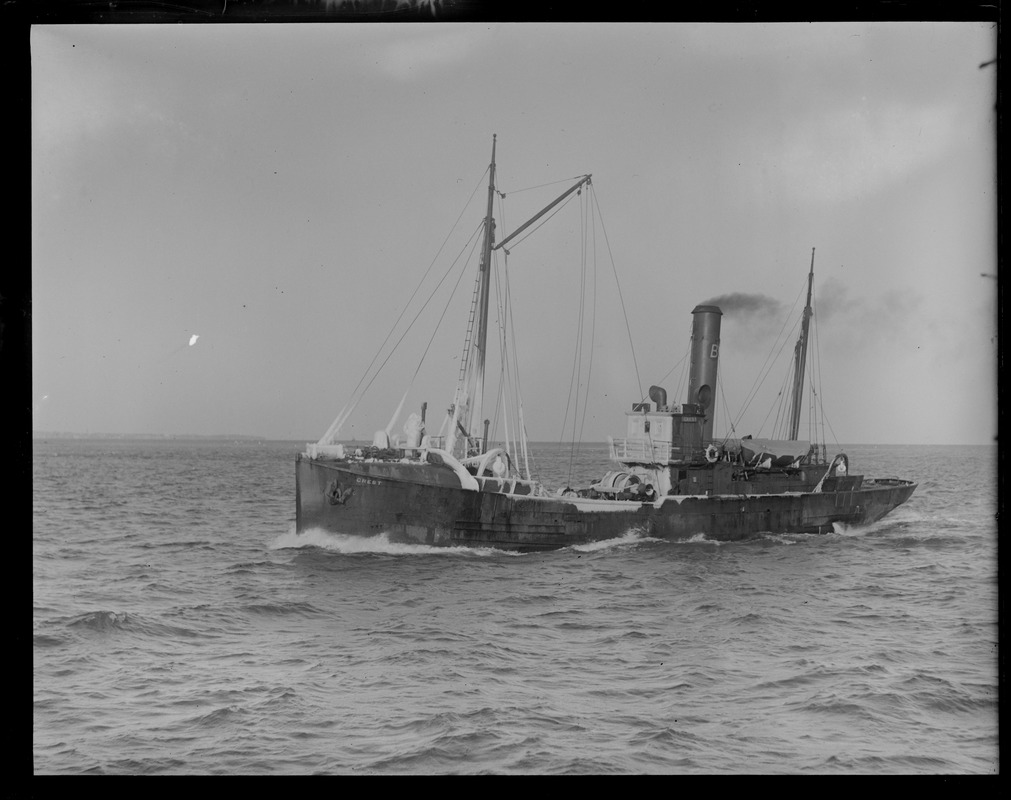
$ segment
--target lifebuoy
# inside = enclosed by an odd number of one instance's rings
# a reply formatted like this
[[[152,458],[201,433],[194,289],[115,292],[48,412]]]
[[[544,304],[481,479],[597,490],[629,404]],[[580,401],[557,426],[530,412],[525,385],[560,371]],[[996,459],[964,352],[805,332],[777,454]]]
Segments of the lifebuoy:
[[[718,460],[719,456],[719,448],[715,444],[711,444],[705,449],[705,454],[706,460],[710,463],[714,463]]]

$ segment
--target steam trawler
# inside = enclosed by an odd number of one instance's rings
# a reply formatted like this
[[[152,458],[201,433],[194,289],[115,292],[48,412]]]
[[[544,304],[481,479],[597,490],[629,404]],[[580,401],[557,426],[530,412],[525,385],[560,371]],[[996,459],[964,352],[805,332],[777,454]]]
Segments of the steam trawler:
[[[663,387],[654,386],[625,413],[625,436],[608,440],[611,467],[593,484],[549,491],[531,477],[522,414],[513,441],[489,444],[487,419],[482,434],[474,426],[482,417],[493,255],[568,198],[592,184],[588,174],[507,237],[496,243],[493,204],[496,193],[495,143],[493,139],[483,239],[459,379],[440,432],[427,433],[426,406],[408,418],[402,439],[390,436],[401,407],[385,430],[377,431],[371,445],[340,442],[340,431],[355,405],[346,406],[321,439],[296,456],[296,531],[319,529],[333,533],[367,537],[385,534],[390,541],[527,551],[548,550],[624,536],[630,532],[658,539],[739,540],[767,533],[827,533],[839,526],[874,523],[910,498],[917,484],[898,478],[869,478],[853,472],[845,452],[828,458],[825,446],[798,439],[812,305],[813,253],[800,335],[795,347],[789,433],[784,439],[714,437],[714,425],[722,311],[717,305],[701,304],[692,311],[689,374],[684,402],[670,402]]]

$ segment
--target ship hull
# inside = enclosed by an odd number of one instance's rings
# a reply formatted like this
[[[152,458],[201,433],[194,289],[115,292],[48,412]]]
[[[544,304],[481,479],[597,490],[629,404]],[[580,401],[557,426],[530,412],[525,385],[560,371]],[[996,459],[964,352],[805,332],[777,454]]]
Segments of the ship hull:
[[[859,525],[875,522],[912,496],[917,484],[904,480],[866,481],[857,489],[762,494],[669,495],[652,502],[514,494],[499,482],[482,482],[479,489],[465,488],[450,467],[391,462],[348,462],[315,460],[300,454],[296,463],[296,531],[317,528],[333,533],[361,536],[387,535],[391,541],[439,545],[487,547],[518,551],[548,550],[619,537],[633,530],[647,537],[670,540],[686,539],[703,534],[707,539],[727,541],[746,539],[764,533],[828,533],[838,524]]]

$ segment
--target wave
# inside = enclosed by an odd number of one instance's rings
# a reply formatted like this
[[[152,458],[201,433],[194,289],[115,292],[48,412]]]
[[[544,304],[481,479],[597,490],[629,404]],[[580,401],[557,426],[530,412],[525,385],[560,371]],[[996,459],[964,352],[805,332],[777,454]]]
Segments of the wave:
[[[97,631],[108,631],[126,628],[130,623],[130,616],[126,613],[120,613],[109,611],[96,611],[78,615],[72,618],[66,623],[68,627],[81,628]]]
[[[277,537],[269,546],[270,550],[317,548],[348,555],[360,554],[407,555],[474,556],[521,556],[525,554],[488,547],[476,547],[449,545],[445,546],[392,542],[386,532],[368,536],[332,533],[319,528],[311,528],[297,534],[293,526],[288,532]]]
[[[567,549],[582,553],[589,552],[597,552],[639,545],[645,543],[661,542],[662,540],[643,535],[641,529],[633,528],[616,537],[583,544],[574,545]]]
[[[267,616],[282,616],[292,614],[307,618],[326,615],[324,611],[310,603],[304,602],[291,602],[281,603],[277,602],[265,603],[252,603],[241,607],[245,611],[252,614]]]
[[[64,626],[72,629],[106,633],[126,631],[135,634],[157,638],[175,639],[215,638],[213,634],[198,630],[194,628],[168,624],[130,613],[101,610],[76,615],[61,622]],[[35,637],[44,636],[40,643],[48,647],[62,642],[51,637],[45,638],[46,634],[37,633]]]

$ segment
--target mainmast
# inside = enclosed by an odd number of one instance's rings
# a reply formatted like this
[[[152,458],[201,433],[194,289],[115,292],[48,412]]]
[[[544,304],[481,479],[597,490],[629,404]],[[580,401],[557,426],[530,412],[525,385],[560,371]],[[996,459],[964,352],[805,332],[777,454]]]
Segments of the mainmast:
[[[495,192],[496,166],[495,161],[497,136],[493,135],[492,157],[490,162],[487,207],[484,223],[484,235],[478,274],[478,282],[471,320],[477,323],[476,337],[470,345],[473,354],[466,357],[466,363],[461,370],[461,381],[458,386],[451,412],[450,430],[447,436],[446,449],[452,452],[459,434],[465,437],[474,436],[470,421],[482,418],[487,347],[492,254],[550,211],[574,192],[590,182],[591,176],[586,174],[571,187],[499,243],[495,244],[495,222],[493,216],[493,207]],[[472,329],[468,327],[468,340]]]
[[[473,408],[479,415],[481,411],[484,386],[490,279],[490,265],[492,252],[501,248],[554,208],[560,203],[591,180],[591,175],[584,175],[571,187],[534,215],[499,243],[495,244],[495,224],[493,216],[493,203],[495,191],[495,154],[496,136],[493,134],[493,143],[492,158],[489,170],[490,174],[483,246],[479,273],[480,277],[478,320],[478,332],[475,346],[477,350],[475,402]]]
[[[484,226],[484,238],[479,271],[478,330],[475,345],[477,351],[475,395],[472,410],[478,414],[477,419],[481,419],[485,376],[489,298],[490,294],[490,265],[494,241],[495,225],[493,215],[493,204],[495,189],[495,175],[496,171],[495,156],[497,135],[493,134],[492,156],[489,171],[489,180],[487,208]]]
[[[806,305],[803,313],[800,337],[795,347],[795,357],[794,380],[792,396],[790,431],[789,439],[794,441],[798,439],[801,409],[804,387],[804,382],[810,317],[812,316],[812,295],[814,256],[815,250],[813,247],[808,282]]]
[[[452,453],[460,433],[464,438],[463,453],[467,456],[468,448],[467,438],[474,434],[470,426],[476,412],[478,420],[482,410],[486,359],[491,256],[494,240],[493,204],[495,191],[495,159],[497,135],[493,135],[492,155],[489,170],[488,197],[478,275],[478,279],[471,319],[472,325],[476,318],[477,326],[476,340],[470,341],[472,328],[468,326],[467,341],[459,381],[454,397],[453,405],[449,408],[450,426],[446,441],[446,449]]]

